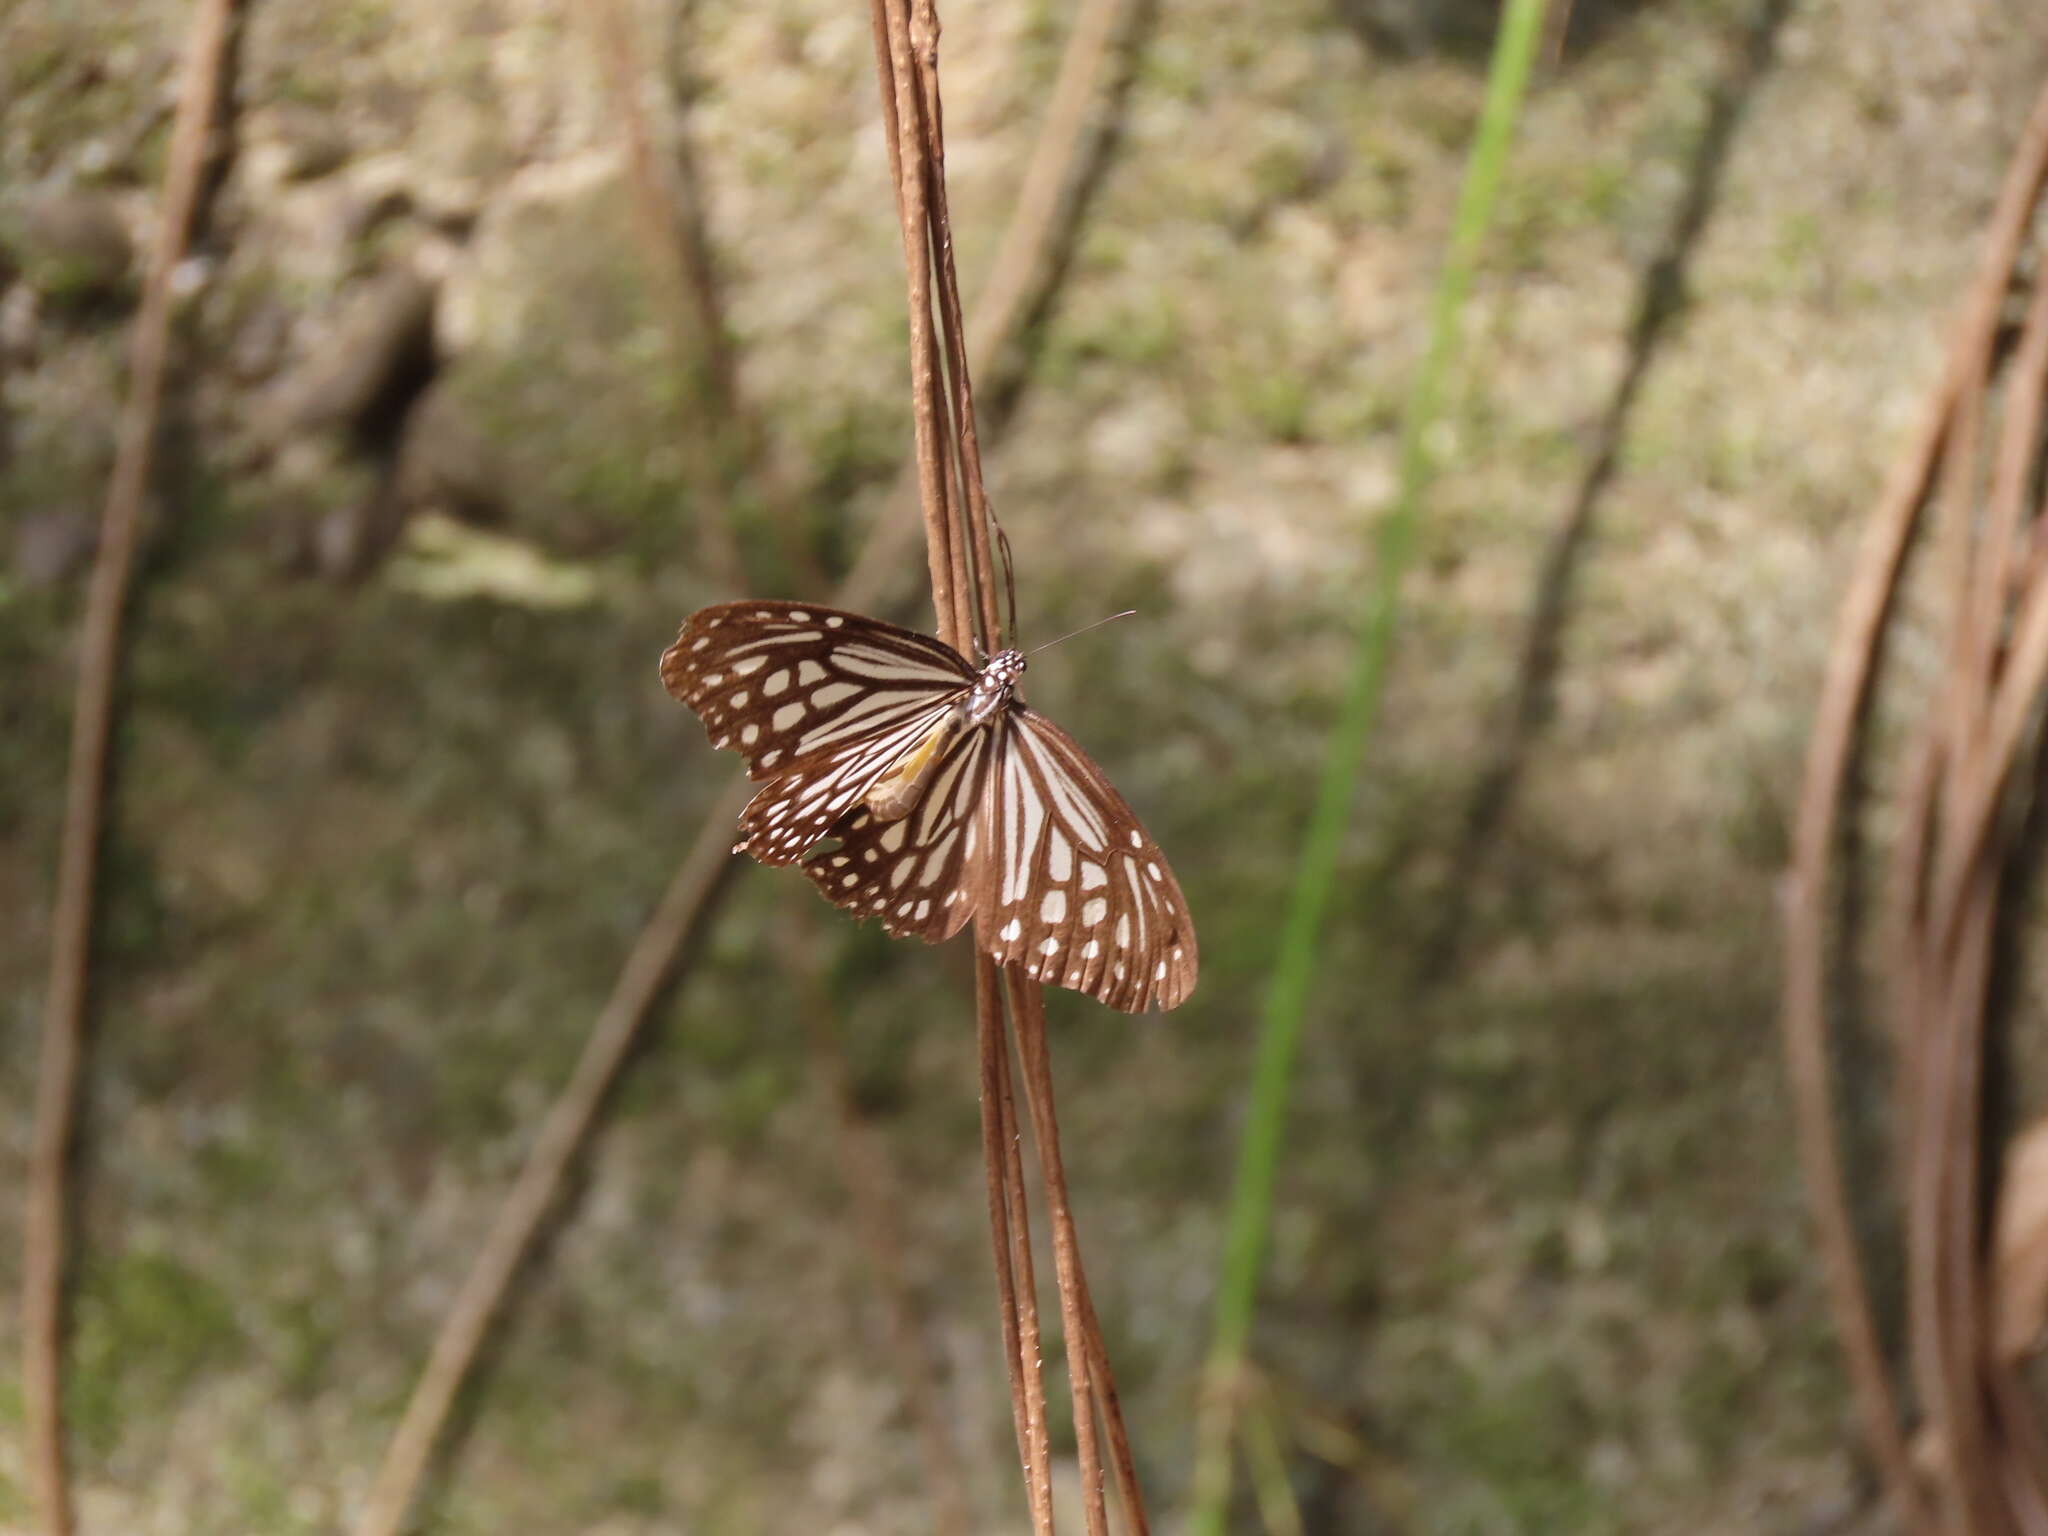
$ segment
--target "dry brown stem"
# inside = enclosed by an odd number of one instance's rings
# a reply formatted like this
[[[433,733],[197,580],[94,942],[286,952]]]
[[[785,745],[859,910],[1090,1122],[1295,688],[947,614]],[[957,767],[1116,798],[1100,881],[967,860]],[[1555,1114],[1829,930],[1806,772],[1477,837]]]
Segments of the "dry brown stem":
[[[232,17],[232,0],[198,0],[190,23],[160,216],[132,335],[128,385],[82,630],[33,1134],[24,1240],[22,1310],[24,1410],[38,1515],[47,1536],[67,1536],[73,1527],[62,1418],[62,1339],[67,1165],[74,1128],[85,1023],[96,882],[123,620],[153,456],[170,346],[172,279],[196,216]]]
[[[1013,1405],[1021,1401],[1020,1455],[1035,1532],[1052,1530],[1049,1435],[1045,1415],[1041,1339],[1018,1124],[1011,1080],[998,968],[986,954],[976,956],[978,1042],[980,1047],[985,1164],[989,1185],[1003,1330],[1006,1346],[1014,1342],[1013,1357],[1006,1361],[1013,1383]]]
[[[731,826],[747,795],[743,784],[710,809],[668,890],[636,942],[564,1090],[547,1114],[517,1181],[437,1334],[355,1529],[356,1536],[395,1536],[414,1500],[453,1403],[543,1217],[558,1197],[565,1173],[591,1133],[609,1086],[628,1057],[653,1004],[712,914],[724,881],[699,874],[708,866],[728,868]],[[988,359],[998,356],[1014,334],[1029,295],[1058,264],[1058,251],[1074,234],[1071,197],[1020,201],[1006,230],[976,332]],[[1068,82],[1086,81],[1099,92],[1103,57],[1116,28],[1077,27],[1064,56],[1053,110],[1035,148],[1026,183],[1068,188],[1080,179],[1079,161],[1092,141],[1082,127],[1093,96]],[[882,605],[898,582],[912,522],[884,517],[871,532],[856,565],[831,598],[837,606],[867,610]],[[1036,1361],[1036,1315],[1020,1302],[1029,1330],[1018,1350]],[[892,170],[898,165],[891,90],[884,93]],[[1089,11],[1128,9],[1127,0],[1098,1]],[[1027,1244],[1021,1274],[1030,1290]]]
[[[878,72],[893,125],[888,132],[906,260],[914,418],[933,602],[944,637],[964,653],[971,638],[988,649],[1002,633],[987,505],[944,181],[943,112],[938,76],[939,23],[933,0],[871,0]],[[1051,1536],[1050,1468],[1030,1258],[1029,1227],[1002,1015],[1005,997],[1015,1029],[1052,1235],[1073,1406],[1084,1513],[1089,1536],[1107,1536],[1108,1521],[1095,1399],[1114,1404],[1114,1386],[1089,1302],[1059,1147],[1040,986],[1011,969],[996,988],[995,968],[985,952],[977,956],[977,1016],[991,1229],[1014,1418],[1034,1531]],[[1134,1528],[1143,1529],[1144,1517],[1120,1416],[1109,1416],[1113,1455]]]
[[[1001,363],[1035,297],[1059,265],[1056,254],[1074,235],[1086,168],[1106,138],[1100,120],[1115,51],[1128,40],[1138,9],[1136,0],[1084,0],[1063,56],[1044,124],[1038,136],[1008,226],[967,326],[966,372],[987,384]],[[908,519],[884,519],[870,537],[845,584],[846,606],[864,609],[879,607],[897,579],[916,525]],[[894,120],[885,94],[884,122],[894,185],[900,178]],[[916,474],[914,462],[884,505],[892,507],[909,499]]]
[[[1990,1361],[1983,1275],[1981,1133],[1985,1036],[2003,852],[1998,817],[2048,675],[2048,589],[2026,579],[2040,564],[2024,557],[2022,489],[2038,471],[2042,377],[2048,370],[2048,285],[2039,285],[2006,392],[1989,511],[1970,542],[1980,406],[1992,365],[1997,319],[2048,172],[2048,91],[2044,91],[2023,135],[1992,223],[1984,260],[1954,329],[1946,366],[1916,433],[1875,508],[1842,607],[1808,751],[1787,900],[1783,1015],[1805,1168],[1834,1308],[1866,1432],[1897,1511],[1913,1531],[1964,1531],[1976,1536],[2042,1528],[2041,1437],[2026,1400]],[[1911,1352],[1928,1422],[1921,1432],[1942,1448],[1932,1510],[1909,1457],[1895,1388],[1874,1321],[1841,1166],[1825,1004],[1826,913],[1843,788],[1887,615],[1922,504],[1938,484],[1945,510],[1944,559],[1953,605],[1952,669],[1908,774],[1888,903],[1907,1219]]]
[[[1074,1416],[1083,1505],[1089,1536],[1107,1536],[1102,1463],[1098,1446],[1093,1385],[1098,1361],[1084,1313],[1085,1277],[1061,1159],[1043,1002],[1043,990],[1012,967],[1005,972],[1010,1009],[1050,1216]]]

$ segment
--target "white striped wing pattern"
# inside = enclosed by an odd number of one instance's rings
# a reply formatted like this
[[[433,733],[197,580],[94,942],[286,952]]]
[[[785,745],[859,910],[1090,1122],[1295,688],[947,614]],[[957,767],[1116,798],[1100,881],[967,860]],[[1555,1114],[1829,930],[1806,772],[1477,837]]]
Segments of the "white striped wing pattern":
[[[1078,990],[1127,1013],[1179,1005],[1194,986],[1199,955],[1184,897],[1163,855],[1119,793],[1067,733],[1040,714],[1017,703],[996,726],[1000,779],[983,803],[992,849],[977,907],[982,945],[998,962],[1020,964],[1032,978]]]
[[[1006,651],[978,673],[948,645],[882,621],[805,604],[760,600],[719,605],[693,614],[661,661],[664,685],[700,715],[714,746],[741,751],[760,789],[741,816],[741,848],[767,864],[799,863],[824,897],[859,916],[878,918],[889,933],[939,942],[974,920],[980,948],[1043,982],[1075,989],[1123,1011],[1176,1007],[1194,987],[1199,955],[1184,898],[1162,854],[1117,791],[1066,733],[1013,697],[1024,658]],[[921,769],[909,808],[879,787],[901,781],[912,765]]]

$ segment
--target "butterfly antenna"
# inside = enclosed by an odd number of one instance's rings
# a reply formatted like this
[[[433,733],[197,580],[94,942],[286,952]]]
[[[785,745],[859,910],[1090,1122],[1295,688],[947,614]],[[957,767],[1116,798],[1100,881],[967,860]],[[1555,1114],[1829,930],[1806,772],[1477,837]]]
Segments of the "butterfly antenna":
[[[1119,619],[1133,615],[1138,611],[1133,609],[1116,613],[1088,624],[1033,649],[1026,655],[1034,655],[1043,650],[1079,635]]]
[[[1014,639],[1017,633],[1016,587],[1014,565],[1010,543],[1005,530],[991,510],[991,520],[994,526],[1004,568],[1008,612],[1007,631],[1008,637]]]

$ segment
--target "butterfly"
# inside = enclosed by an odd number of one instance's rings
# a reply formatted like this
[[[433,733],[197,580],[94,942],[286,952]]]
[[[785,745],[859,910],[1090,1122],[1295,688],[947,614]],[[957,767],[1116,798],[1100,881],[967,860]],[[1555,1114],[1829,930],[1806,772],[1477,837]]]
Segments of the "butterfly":
[[[738,750],[761,788],[740,816],[738,846],[765,864],[798,864],[826,899],[863,918],[877,917],[889,933],[939,943],[974,921],[979,946],[997,961],[1127,1012],[1178,1006],[1195,985],[1199,953],[1185,899],[1165,858],[1121,796],[1069,735],[1016,696],[1027,659],[1017,650],[1000,651],[977,668],[942,641],[869,617],[806,604],[763,600],[724,603],[692,614],[660,661],[667,691],[698,713],[715,748]]]

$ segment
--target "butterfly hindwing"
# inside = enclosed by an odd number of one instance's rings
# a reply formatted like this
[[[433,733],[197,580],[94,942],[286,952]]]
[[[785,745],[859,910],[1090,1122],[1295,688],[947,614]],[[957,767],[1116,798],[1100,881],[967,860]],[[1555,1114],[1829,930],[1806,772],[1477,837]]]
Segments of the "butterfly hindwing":
[[[980,811],[990,744],[990,731],[973,729],[958,737],[933,774],[929,787],[909,814],[894,821],[878,821],[866,807],[856,807],[833,831],[840,843],[805,860],[804,871],[827,899],[860,917],[877,917],[893,937],[917,936],[935,944],[954,935],[973,913],[974,866],[983,853]]]
[[[750,778],[767,781],[830,755],[833,760],[864,738],[881,736],[925,714],[938,701],[970,687],[976,674],[956,652],[938,641],[880,620],[808,604],[761,600],[720,604],[694,613],[661,660],[661,675],[668,692],[698,713],[715,748],[733,748],[746,757]]]
[[[1124,1012],[1176,1007],[1193,987],[1198,968],[1198,950],[1184,897],[1163,855],[1119,793],[1068,734],[1020,703],[1007,711],[999,725],[994,778],[982,802],[988,855],[978,874],[979,942],[998,962],[1021,965],[1032,978],[1080,991]]]

